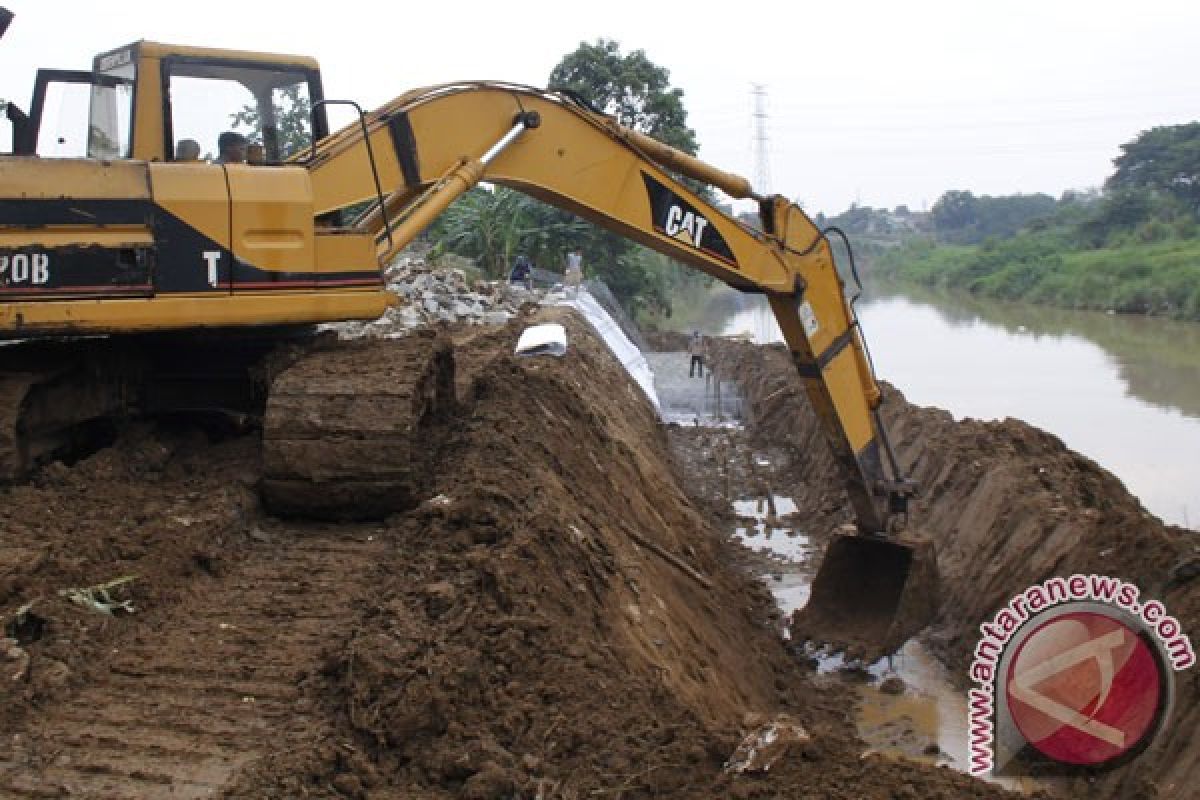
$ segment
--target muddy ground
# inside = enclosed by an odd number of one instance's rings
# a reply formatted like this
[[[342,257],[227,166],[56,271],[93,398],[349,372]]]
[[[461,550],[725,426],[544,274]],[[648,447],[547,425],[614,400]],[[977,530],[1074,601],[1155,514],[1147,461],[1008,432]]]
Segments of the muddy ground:
[[[921,485],[913,516],[920,530],[935,538],[942,581],[941,611],[924,640],[964,682],[980,624],[988,620],[1017,592],[1050,576],[1093,573],[1115,576],[1138,584],[1144,598],[1159,598],[1193,638],[1200,629],[1200,580],[1195,579],[1200,552],[1195,532],[1165,524],[1147,512],[1110,472],[1066,447],[1056,437],[1017,420],[991,421],[955,420],[946,411],[909,405],[896,390],[886,387],[884,417],[903,466]],[[790,455],[781,491],[795,498],[800,512],[832,524],[847,519],[847,506],[834,465],[783,346],[755,347],[734,342],[716,342],[715,364],[745,388],[752,431],[759,443]],[[1116,797],[1195,797],[1200,783],[1200,744],[1194,735],[1200,722],[1200,670],[1179,673],[1171,723],[1145,753],[1126,766],[1106,774],[1076,779],[1069,789],[1071,796]]]
[[[308,523],[271,518],[258,505],[259,443],[255,434],[219,439],[193,428],[146,422],[126,427],[113,445],[72,465],[48,465],[28,484],[0,490],[0,612],[8,634],[0,683],[0,797],[167,798],[544,798],[745,797],[834,798],[1001,797],[1003,792],[950,771],[866,755],[849,722],[850,692],[813,684],[810,672],[782,642],[768,592],[744,570],[714,521],[722,510],[675,459],[649,405],[607,350],[570,311],[545,310],[537,318],[564,321],[573,341],[568,357],[516,360],[510,353],[523,321],[498,329],[454,329],[458,407],[442,431],[442,463],[420,507],[368,524]],[[741,741],[780,713],[807,732],[768,773],[733,774],[722,769]],[[60,594],[118,580],[125,582],[74,598],[108,603],[110,615]]]

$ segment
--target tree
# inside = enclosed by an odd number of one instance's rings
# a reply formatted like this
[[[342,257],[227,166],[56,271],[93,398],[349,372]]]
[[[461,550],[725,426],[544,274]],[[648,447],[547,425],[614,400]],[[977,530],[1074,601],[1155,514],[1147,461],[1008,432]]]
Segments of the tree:
[[[526,199],[518,193],[498,188],[493,192],[483,188],[474,188],[461,197],[439,217],[432,233],[442,248],[476,260],[488,276],[495,278],[503,277],[519,245],[520,231],[524,223]]]
[[[518,254],[530,256],[535,265],[550,265],[557,253],[565,251],[574,237],[586,233],[587,226],[581,221],[571,219],[564,221],[547,219],[545,212],[551,209],[514,190],[499,186],[492,189],[476,187],[463,196],[440,216],[431,232],[441,248],[477,260],[487,275],[494,278],[504,277]]]
[[[1186,203],[1194,213],[1200,210],[1200,121],[1180,125],[1156,127],[1141,133],[1132,141],[1120,146],[1123,153],[1113,161],[1117,169],[1105,184],[1110,189],[1135,188],[1157,189],[1173,195]]]
[[[931,217],[938,236],[947,241],[968,244],[978,243],[989,237],[1011,237],[1030,224],[1047,219],[1053,215],[1058,204],[1053,197],[1042,193],[976,197],[970,191],[952,190],[944,193],[931,209]]]
[[[978,201],[970,191],[962,190],[948,190],[935,203],[931,210],[932,217],[936,231],[943,232],[960,230],[968,227],[976,222],[977,216]]]
[[[1132,230],[1152,219],[1162,207],[1152,192],[1139,188],[1116,188],[1105,192],[1104,197],[1090,209],[1088,214],[1078,225],[1079,238],[1085,246],[1096,247],[1104,246],[1114,234]]]
[[[1019,194],[994,197],[986,196],[979,197],[976,208],[976,220],[972,239],[981,240],[990,236],[1011,237],[1032,222],[1050,217],[1056,211],[1057,203],[1053,197],[1042,193],[1034,194]]]
[[[312,146],[311,106],[304,83],[297,83],[282,87],[273,92],[274,120],[279,151],[278,158],[284,160]],[[246,106],[232,115],[232,130],[248,129],[250,140],[263,145],[262,119],[258,107]]]
[[[669,70],[651,63],[642,49],[622,56],[618,41],[600,38],[593,44],[582,42],[576,50],[568,55],[552,70],[549,80],[550,88],[571,90],[600,110],[616,117],[621,124],[649,135],[690,154],[696,154],[697,144],[695,134],[687,125],[687,113],[683,103],[683,90],[669,86]]]
[[[448,208],[431,232],[442,248],[477,260],[491,276],[503,276],[516,254],[528,255],[539,266],[558,271],[567,251],[582,251],[586,275],[604,280],[627,309],[669,310],[669,287],[682,282],[704,283],[708,277],[662,258],[658,258],[619,235],[586,222],[573,215],[502,187],[493,190],[475,189]],[[593,44],[582,43],[556,66],[549,77],[549,85],[570,90],[586,102],[617,117],[620,122],[694,155],[696,149],[695,133],[687,127],[682,90],[669,86],[669,71],[650,62],[641,50],[622,56],[617,42],[602,39]]]

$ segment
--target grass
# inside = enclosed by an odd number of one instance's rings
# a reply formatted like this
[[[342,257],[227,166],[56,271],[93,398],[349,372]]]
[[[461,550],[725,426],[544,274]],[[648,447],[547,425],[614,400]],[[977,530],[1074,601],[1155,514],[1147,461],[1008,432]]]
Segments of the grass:
[[[1055,232],[1026,233],[1012,238],[973,246],[939,245],[927,239],[913,240],[873,260],[874,273],[890,279],[938,288],[963,290],[984,297],[1031,302],[1059,307],[1161,315],[1200,321],[1200,238],[1175,238],[1152,242],[1129,242],[1097,249],[1081,249]]]

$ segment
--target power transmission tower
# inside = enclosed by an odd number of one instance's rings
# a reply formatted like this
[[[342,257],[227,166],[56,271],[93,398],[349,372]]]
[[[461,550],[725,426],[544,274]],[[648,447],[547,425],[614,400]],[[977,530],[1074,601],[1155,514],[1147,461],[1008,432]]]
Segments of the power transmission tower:
[[[766,100],[767,93],[765,84],[752,84],[752,95],[754,99],[754,109],[753,114],[755,131],[754,140],[754,163],[755,167],[754,186],[758,193],[765,195],[771,194],[770,162],[768,144]]]

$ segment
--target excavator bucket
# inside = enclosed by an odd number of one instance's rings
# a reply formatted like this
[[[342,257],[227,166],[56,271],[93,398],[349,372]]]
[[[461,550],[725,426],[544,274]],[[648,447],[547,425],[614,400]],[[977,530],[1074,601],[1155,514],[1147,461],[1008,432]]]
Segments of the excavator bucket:
[[[793,616],[791,631],[794,641],[828,645],[866,663],[871,663],[897,650],[931,621],[937,609],[938,578],[934,546],[929,539],[909,534],[894,538],[873,537],[856,534],[836,534],[830,542],[813,584],[809,603]]]

